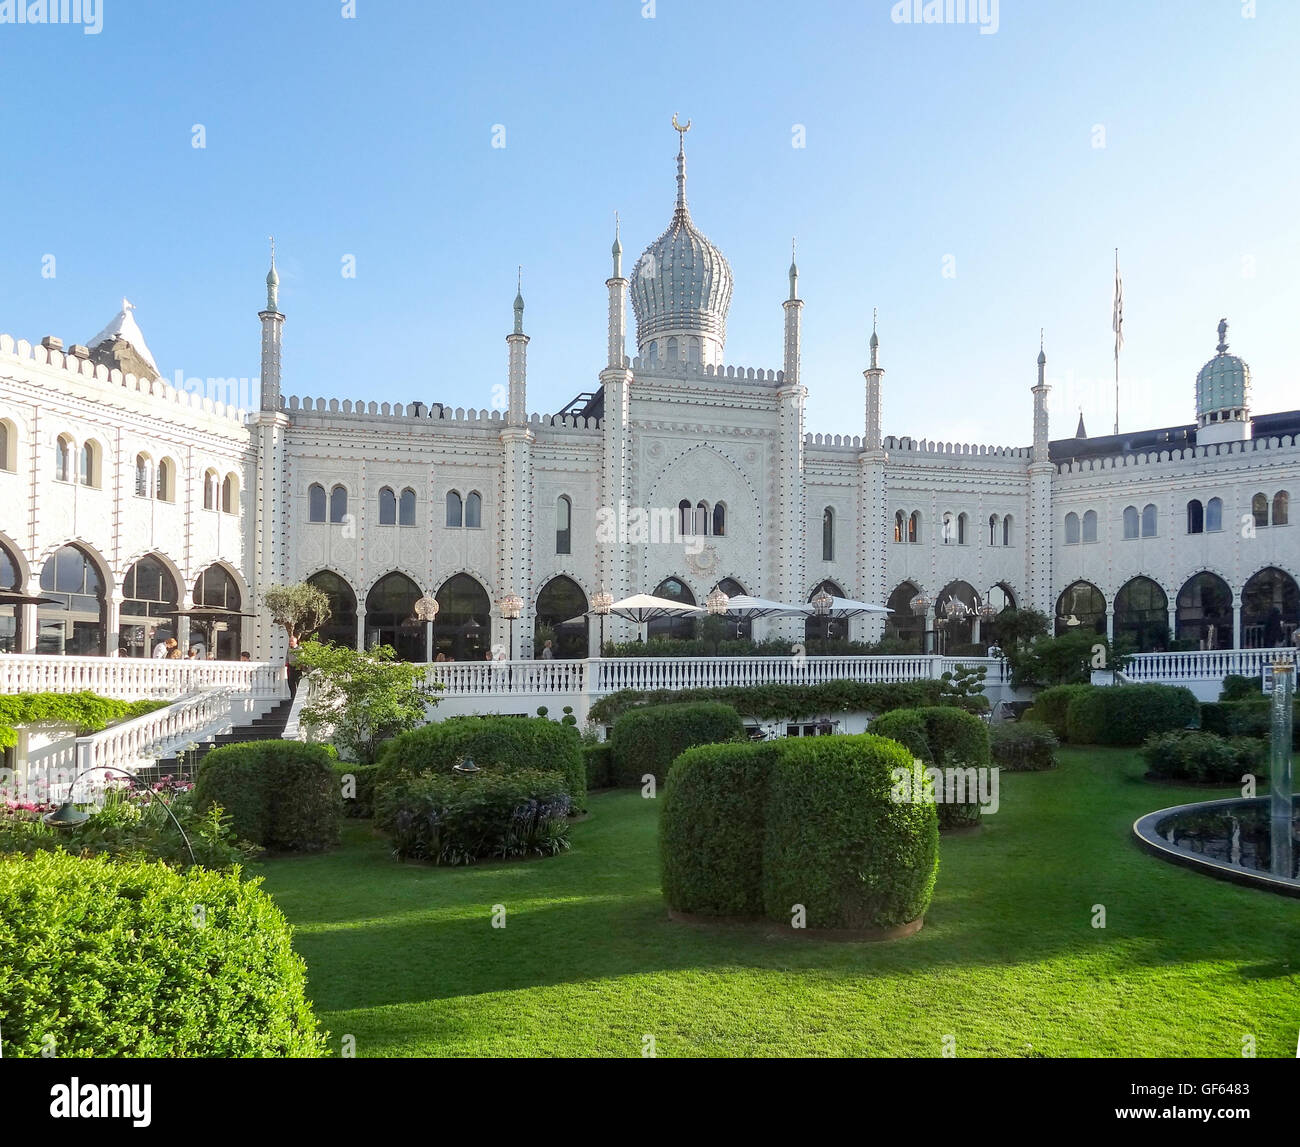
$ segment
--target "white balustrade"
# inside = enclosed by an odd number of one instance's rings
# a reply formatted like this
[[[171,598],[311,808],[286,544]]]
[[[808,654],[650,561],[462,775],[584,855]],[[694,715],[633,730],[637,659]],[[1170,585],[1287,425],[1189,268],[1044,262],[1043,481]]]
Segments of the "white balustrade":
[[[1229,674],[1259,679],[1265,666],[1282,661],[1296,666],[1300,651],[1283,648],[1245,649],[1149,653],[1132,655],[1124,670],[1125,677],[1131,681],[1173,683],[1181,681],[1220,681]]]
[[[146,658],[86,657],[34,654],[0,654],[0,694],[53,692],[58,693],[91,692],[101,696],[124,700],[180,697],[199,689],[226,689],[259,697],[288,696],[283,664],[209,660],[197,661]]]
[[[154,763],[159,757],[169,754],[200,734],[215,727],[223,727],[231,723],[235,696],[231,690],[212,690],[189,695],[166,707],[76,740],[76,767],[78,772],[112,767],[131,771]]]

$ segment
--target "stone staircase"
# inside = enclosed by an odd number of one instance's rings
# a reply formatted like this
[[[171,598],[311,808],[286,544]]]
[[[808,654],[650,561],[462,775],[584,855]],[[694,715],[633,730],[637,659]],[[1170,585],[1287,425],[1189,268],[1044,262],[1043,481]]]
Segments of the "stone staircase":
[[[136,774],[138,782],[151,785],[166,778],[183,776],[192,781],[202,760],[212,749],[225,745],[255,741],[280,739],[283,735],[293,703],[293,697],[281,701],[267,713],[247,724],[235,727],[229,732],[197,742],[197,748],[190,753],[178,754],[159,760],[155,766],[139,769]]]

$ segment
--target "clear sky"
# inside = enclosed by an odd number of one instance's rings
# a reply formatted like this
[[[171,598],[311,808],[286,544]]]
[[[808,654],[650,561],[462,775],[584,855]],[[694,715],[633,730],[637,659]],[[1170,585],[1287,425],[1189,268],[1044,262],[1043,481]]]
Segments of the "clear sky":
[[[736,277],[726,356],[734,365],[779,368],[791,236],[798,236],[810,432],[862,433],[862,378],[873,307],[879,308],[888,434],[1013,445],[1028,443],[1039,328],[1045,328],[1055,438],[1072,434],[1081,405],[1091,433],[1108,432],[1114,417],[1111,309],[1116,246],[1126,289],[1120,427],[1130,429],[1190,422],[1195,372],[1213,354],[1219,317],[1253,372],[1256,413],[1300,407],[1297,343],[1300,252],[1300,4],[1290,0],[1000,0],[994,34],[971,24],[896,24],[889,0],[492,0],[349,0],[307,2],[102,0],[102,28],[0,24],[0,136],[4,141],[0,329],[34,341],[47,334],[84,342],[129,298],[164,376],[256,377],[268,234],[276,234],[285,315],[284,393],[486,407],[505,373],[517,265],[523,264],[531,410],[550,411],[595,385],[602,365],[613,212],[622,213],[626,269],[669,222],[675,187],[673,112],[688,118],[689,195],[696,224],[728,255]]]

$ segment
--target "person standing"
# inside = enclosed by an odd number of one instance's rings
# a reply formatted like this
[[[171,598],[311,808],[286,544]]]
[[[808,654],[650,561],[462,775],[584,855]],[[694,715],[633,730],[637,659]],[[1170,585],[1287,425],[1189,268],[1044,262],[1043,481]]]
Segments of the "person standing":
[[[554,657],[554,653],[551,640],[547,639],[544,643],[543,649],[541,653],[541,658],[545,660],[552,660]]]

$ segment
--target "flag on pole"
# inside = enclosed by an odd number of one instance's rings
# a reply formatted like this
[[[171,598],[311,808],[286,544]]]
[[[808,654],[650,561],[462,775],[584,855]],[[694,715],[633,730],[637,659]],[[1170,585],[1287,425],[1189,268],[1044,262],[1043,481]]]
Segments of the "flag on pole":
[[[1123,292],[1122,281],[1118,265],[1118,255],[1116,250],[1114,297],[1113,320],[1113,328],[1115,335],[1115,357],[1117,361],[1123,345]]]

